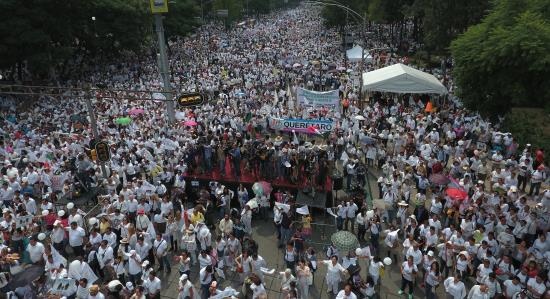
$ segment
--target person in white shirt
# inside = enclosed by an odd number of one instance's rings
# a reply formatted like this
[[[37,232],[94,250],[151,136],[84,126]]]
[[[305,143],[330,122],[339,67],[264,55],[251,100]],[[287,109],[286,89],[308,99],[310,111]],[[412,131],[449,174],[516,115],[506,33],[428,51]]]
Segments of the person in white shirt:
[[[187,274],[182,274],[179,279],[179,280],[178,286],[179,294],[178,298],[185,298],[194,299],[198,298],[198,295],[195,290],[193,284],[189,281],[188,276]]]
[[[506,280],[503,282],[504,290],[504,296],[507,298],[512,298],[513,295],[522,290],[522,286],[520,280],[517,276],[515,276],[511,279]]]
[[[135,285],[141,277],[142,275],[141,257],[140,256],[136,251],[137,250],[129,250],[131,251],[127,254],[128,258],[128,269],[129,281],[133,283]]]
[[[482,284],[480,285],[474,285],[470,290],[468,294],[468,299],[489,299],[488,289],[486,285]]]
[[[493,298],[498,294],[502,294],[502,291],[500,283],[496,278],[496,273],[492,272],[483,280],[483,284],[487,287],[488,298]]]
[[[202,268],[199,272],[199,281],[201,285],[201,288],[202,298],[207,298],[209,291],[210,285],[213,279],[213,270],[211,265],[208,266],[204,268]]]
[[[346,216],[344,225],[344,229],[348,230],[349,229],[353,234],[354,230],[356,213],[358,211],[358,207],[356,203],[351,199],[347,202]]]
[[[157,277],[156,278],[155,273],[156,272],[153,271],[149,272],[148,278],[143,281],[143,286],[150,299],[161,299],[160,292],[162,288],[161,284],[161,280]]]
[[[29,254],[30,261],[34,264],[39,263],[43,261],[43,255],[45,251],[45,249],[44,245],[40,242],[38,242],[38,238],[36,236],[32,236],[30,240],[29,244],[26,249],[26,250]]]
[[[336,299],[357,299],[357,297],[352,291],[352,286],[351,284],[347,284],[343,287],[345,288],[339,292],[336,296]]]
[[[172,272],[171,271],[171,267],[170,262],[167,255],[168,251],[168,242],[164,239],[162,238],[161,234],[157,234],[155,240],[153,244],[153,249],[155,256],[159,263],[159,271],[163,271],[165,268],[168,273]]]
[[[69,239],[69,244],[73,250],[73,253],[77,256],[83,256],[84,254],[83,245],[83,241],[86,234],[83,228],[79,227],[77,223],[78,222],[71,222],[69,229],[68,227]]]
[[[545,282],[543,277],[544,273],[545,272],[539,272],[535,278],[530,278],[527,282],[527,290],[532,294],[533,298],[542,298],[546,290],[546,287]]]
[[[211,256],[209,255],[207,250],[201,250],[201,251],[198,257],[199,265],[201,269],[206,267],[207,266],[212,265],[212,261],[213,263]]]
[[[104,270],[106,266],[111,266],[114,260],[113,249],[110,245],[109,245],[107,240],[103,240],[102,239],[101,244],[96,253],[100,269],[102,270],[101,273],[105,274],[105,270]]]
[[[444,282],[444,284],[445,290],[449,297],[453,299],[461,299],[465,298],[467,294],[466,292],[466,288],[463,282],[461,281],[462,277],[458,274],[457,274],[453,277],[448,277]]]
[[[409,290],[408,295],[409,299],[413,299],[414,278],[419,270],[414,262],[413,256],[408,256],[406,261],[401,266],[401,271],[402,277],[401,286],[397,294],[403,294],[406,287],[408,286]]]

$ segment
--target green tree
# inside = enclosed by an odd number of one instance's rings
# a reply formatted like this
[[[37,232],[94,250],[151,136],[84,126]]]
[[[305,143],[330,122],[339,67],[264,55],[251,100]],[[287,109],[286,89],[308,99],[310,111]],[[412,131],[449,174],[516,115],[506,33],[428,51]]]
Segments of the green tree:
[[[489,5],[489,0],[465,0],[458,2],[454,0],[416,0],[412,6],[414,8],[418,8],[422,11],[418,13],[422,16],[423,32],[423,41],[426,47],[426,50],[444,54],[448,53],[448,48],[452,40],[465,31],[470,26],[478,23],[487,12]]]
[[[168,38],[174,36],[184,36],[188,34],[194,30],[200,23],[200,6],[193,0],[178,0],[174,2],[169,2],[169,11],[164,21],[166,31],[166,35]]]
[[[214,15],[219,10],[228,10],[228,15],[226,20],[226,24],[230,24],[232,22],[242,19],[243,14],[242,14],[244,7],[245,3],[241,0],[214,0],[213,5]]]
[[[467,107],[478,111],[484,115],[490,116],[503,115],[513,107],[541,107],[550,101],[550,67],[550,5],[548,1],[542,0],[501,0],[494,3],[495,7],[480,24],[470,27],[467,31],[452,42],[451,51],[455,61],[454,73],[459,95]]]

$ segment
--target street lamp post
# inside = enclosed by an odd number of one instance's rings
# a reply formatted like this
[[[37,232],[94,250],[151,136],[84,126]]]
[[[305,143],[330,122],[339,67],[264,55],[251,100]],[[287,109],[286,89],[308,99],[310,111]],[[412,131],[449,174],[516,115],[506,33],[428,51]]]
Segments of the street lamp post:
[[[163,90],[166,96],[166,101],[165,99],[168,119],[168,123],[171,124],[175,121],[175,105],[173,99],[173,95],[170,80],[170,76],[168,60],[166,51],[166,47],[162,17],[162,14],[168,12],[168,0],[150,0],[152,13],[154,14],[155,26],[157,34],[159,47],[159,67],[161,76],[163,83]]]
[[[360,82],[359,93],[360,93],[359,97],[360,101],[361,109],[363,108],[363,74],[365,65],[364,62],[364,57],[365,47],[367,46],[366,33],[365,35],[366,27],[366,17],[360,14],[354,10],[346,6],[336,2],[314,1],[304,1],[307,3],[328,6],[332,6],[337,7],[346,11],[352,14],[356,18],[361,21],[361,29],[360,31],[363,42],[360,67]]]

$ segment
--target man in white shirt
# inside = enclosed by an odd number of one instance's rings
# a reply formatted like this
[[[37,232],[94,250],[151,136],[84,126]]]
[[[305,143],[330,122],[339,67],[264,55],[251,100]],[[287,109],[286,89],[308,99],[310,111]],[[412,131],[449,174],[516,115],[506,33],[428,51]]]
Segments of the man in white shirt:
[[[350,284],[346,284],[344,287],[344,289],[339,292],[336,297],[336,299],[357,299],[357,297],[352,291],[352,287]]]
[[[199,279],[201,286],[202,299],[203,298],[207,298],[208,295],[211,282],[212,282],[213,270],[211,265],[210,265],[201,269],[199,273]]]
[[[9,186],[7,182],[4,182],[2,186],[2,188],[0,188],[0,202],[1,200],[0,207],[3,203],[4,207],[6,207],[10,206],[12,201],[13,201],[14,196],[14,192],[12,188],[10,187]]]
[[[113,248],[109,245],[107,240],[102,240],[99,248],[96,254],[100,269],[103,270],[99,273],[105,275],[106,272],[105,269],[106,266],[110,266],[113,263],[114,259],[113,252]]]
[[[506,298],[512,298],[513,295],[522,290],[522,286],[520,282],[520,279],[516,276],[515,276],[511,279],[505,280],[503,283],[504,288],[504,292],[503,292]]]
[[[171,268],[167,253],[168,249],[168,242],[164,239],[162,238],[161,234],[157,234],[153,246],[154,253],[159,263],[159,271],[163,271],[166,267],[166,271],[169,273],[171,272]]]
[[[543,278],[544,272],[539,272],[535,278],[530,278],[527,282],[527,287],[528,291],[530,291],[534,298],[542,298],[542,297],[546,290],[546,286]]]
[[[29,196],[31,195],[27,192],[25,192],[24,195],[23,200],[27,213],[32,215],[36,215],[37,211],[37,207],[36,203],[34,199]]]
[[[482,284],[480,285],[474,285],[470,290],[468,294],[468,299],[489,299],[488,289],[486,285]]]
[[[77,223],[78,222],[71,222],[69,229],[68,227],[69,239],[69,244],[73,250],[73,254],[76,256],[82,256],[84,255],[83,244],[83,240],[86,234],[83,228],[79,227]]]
[[[38,242],[37,236],[33,236],[30,240],[29,244],[26,249],[26,250],[29,254],[30,261],[34,264],[39,263],[43,261],[43,255],[45,251],[45,249],[44,245],[40,242]]]
[[[349,225],[349,229],[353,234],[354,230],[355,220],[356,214],[358,210],[358,206],[356,204],[353,200],[354,199],[351,199],[347,202],[346,215],[344,227],[347,231]]]
[[[155,273],[156,272],[152,271],[149,274],[148,279],[144,279],[143,286],[150,299],[160,299],[160,291],[162,288],[161,284],[161,280],[157,277],[156,278]]]
[[[129,280],[135,285],[141,277],[142,273],[141,259],[140,255],[135,251],[137,250],[129,250],[131,251],[127,254],[128,258],[128,268]]]

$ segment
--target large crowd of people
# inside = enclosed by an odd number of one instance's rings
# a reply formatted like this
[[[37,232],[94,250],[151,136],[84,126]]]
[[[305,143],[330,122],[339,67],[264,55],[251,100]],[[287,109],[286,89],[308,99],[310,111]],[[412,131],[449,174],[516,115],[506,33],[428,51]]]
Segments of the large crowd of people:
[[[518,144],[511,134],[499,132],[499,127],[464,109],[453,95],[444,101],[422,96],[372,93],[363,104],[351,76],[360,66],[346,60],[338,32],[323,27],[318,9],[302,7],[273,13],[229,30],[218,24],[202,25],[193,36],[168,42],[172,85],[179,93],[204,92],[210,100],[198,107],[177,109],[177,123],[169,124],[162,102],[99,97],[92,100],[101,140],[110,144],[111,158],[103,170],[92,151],[94,140],[84,103],[73,95],[43,96],[31,106],[19,104],[19,98],[3,98],[0,155],[2,167],[0,242],[0,291],[11,298],[160,298],[164,286],[163,278],[174,270],[179,271],[178,298],[269,298],[264,276],[273,275],[280,279],[280,298],[309,298],[315,272],[323,267],[325,290],[337,298],[380,298],[382,275],[397,263],[402,276],[399,295],[455,298],[549,298],[550,244],[550,192],[547,188],[548,173],[543,150]],[[319,250],[307,242],[312,233],[310,211],[296,204],[294,189],[311,186],[328,191],[333,174],[343,174],[347,193],[363,192],[369,173],[379,179],[371,197],[380,199],[368,204],[364,196],[351,196],[338,200],[329,211],[335,216],[337,229],[356,233],[362,248],[343,253],[335,243]],[[76,72],[68,87],[90,82],[107,89],[158,90],[162,86],[155,58],[126,54],[118,62]],[[258,253],[263,244],[255,241],[252,222],[267,218],[274,222],[273,236],[281,248],[285,269],[275,269]],[[280,132],[269,127],[269,117],[333,120],[338,126],[326,135]],[[295,97],[298,86],[311,90],[340,90],[341,109],[299,107]],[[374,54],[369,70],[409,60],[392,52]],[[244,177],[269,183],[284,183],[293,188],[254,189],[242,182]],[[80,202],[89,193],[99,206],[90,213]],[[220,284],[231,273],[238,273],[239,288]],[[192,184],[188,178],[200,175],[211,179],[205,187]],[[452,90],[452,78],[440,70],[425,70],[435,73]],[[393,46],[388,41],[371,40],[371,46]]]

